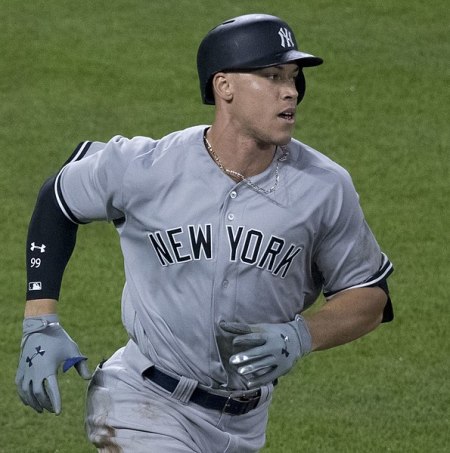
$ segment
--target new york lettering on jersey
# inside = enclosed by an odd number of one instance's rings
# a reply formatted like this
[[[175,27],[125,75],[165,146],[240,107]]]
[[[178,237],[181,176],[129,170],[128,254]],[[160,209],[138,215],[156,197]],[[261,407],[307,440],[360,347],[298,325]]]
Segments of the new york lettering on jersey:
[[[285,278],[295,257],[302,251],[304,247],[294,244],[290,244],[284,239],[271,234],[269,238],[261,231],[240,226],[234,228],[230,225],[225,225],[228,241],[230,262],[240,262],[270,271],[273,275]],[[186,232],[182,226],[175,227],[166,230],[148,233],[148,239],[161,265],[166,266],[200,259],[211,260],[215,258],[213,254],[213,226],[209,224],[195,226],[189,225]]]

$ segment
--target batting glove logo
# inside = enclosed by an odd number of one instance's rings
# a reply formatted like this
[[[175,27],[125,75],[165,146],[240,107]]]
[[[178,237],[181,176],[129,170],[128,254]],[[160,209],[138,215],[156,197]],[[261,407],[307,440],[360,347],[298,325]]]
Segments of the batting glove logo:
[[[35,357],[39,355],[39,356],[43,356],[45,354],[45,350],[43,350],[41,346],[39,346],[35,348],[36,351],[31,357],[27,356],[26,361],[26,364],[27,362],[30,368],[33,364],[32,362]]]

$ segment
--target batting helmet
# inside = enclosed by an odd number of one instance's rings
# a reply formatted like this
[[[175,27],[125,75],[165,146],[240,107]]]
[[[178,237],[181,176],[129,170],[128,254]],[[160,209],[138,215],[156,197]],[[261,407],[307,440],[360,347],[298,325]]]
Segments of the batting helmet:
[[[260,14],[248,14],[225,21],[211,30],[202,41],[199,47],[197,57],[197,66],[200,83],[200,88],[203,104],[215,104],[212,86],[212,79],[215,74],[222,71],[250,70],[288,63],[297,63],[300,68],[320,65],[323,61],[321,58],[299,51],[293,31],[286,22],[275,16]],[[302,100],[305,90],[305,79],[301,69],[295,83],[298,93],[298,103]]]

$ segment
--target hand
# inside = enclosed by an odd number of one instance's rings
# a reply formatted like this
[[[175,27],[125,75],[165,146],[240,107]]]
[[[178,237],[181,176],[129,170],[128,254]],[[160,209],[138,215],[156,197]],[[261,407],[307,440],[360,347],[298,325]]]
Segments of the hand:
[[[58,368],[62,363],[64,372],[74,366],[80,376],[84,379],[90,379],[91,375],[86,364],[87,358],[81,354],[78,347],[61,326],[57,315],[42,315],[44,316],[26,318],[23,322],[23,334],[21,348],[21,354],[15,380],[19,395],[23,403],[30,406],[40,413],[45,409],[58,415],[61,411],[61,399],[57,381]]]
[[[229,359],[229,363],[244,379],[248,388],[253,388],[268,384],[289,371],[298,359],[311,351],[312,339],[303,316],[297,315],[294,321],[277,324],[252,324],[225,322],[220,323],[221,329],[234,335],[232,342],[233,355]]]

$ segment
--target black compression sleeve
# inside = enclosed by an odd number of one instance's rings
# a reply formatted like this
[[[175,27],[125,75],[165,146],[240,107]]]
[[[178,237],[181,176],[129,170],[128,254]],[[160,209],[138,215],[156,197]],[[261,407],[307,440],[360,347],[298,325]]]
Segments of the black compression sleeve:
[[[75,246],[78,225],[67,219],[59,207],[54,190],[55,176],[44,183],[39,193],[34,211],[29,225],[26,250],[27,270],[27,300],[48,298],[53,299],[58,299],[64,271]]]
[[[382,320],[381,322],[384,323],[392,321],[394,318],[394,314],[392,302],[390,296],[388,285],[388,284],[385,278],[379,282],[373,285],[370,286],[375,287],[379,287],[384,291],[388,298],[384,309]]]

